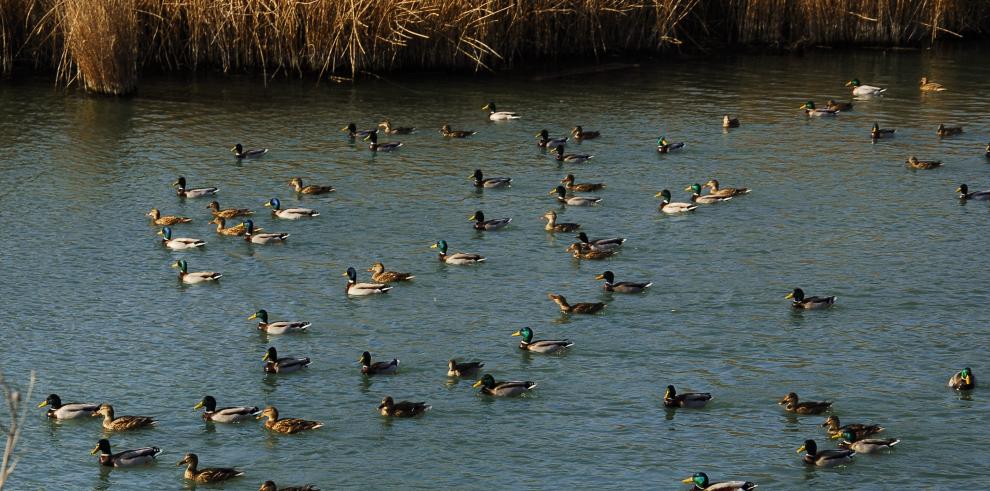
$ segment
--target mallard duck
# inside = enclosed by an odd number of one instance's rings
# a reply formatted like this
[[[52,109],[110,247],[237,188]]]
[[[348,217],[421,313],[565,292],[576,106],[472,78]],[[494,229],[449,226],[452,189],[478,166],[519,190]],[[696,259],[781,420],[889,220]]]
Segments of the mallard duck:
[[[869,85],[861,84],[859,80],[854,78],[845,84],[847,87],[852,86],[852,94],[855,96],[871,96],[880,95],[888,89]]]
[[[336,191],[332,186],[326,185],[312,185],[304,186],[301,177],[294,177],[289,181],[289,185],[299,194],[324,194]]]
[[[668,407],[695,408],[703,408],[712,398],[711,393],[684,393],[678,394],[673,385],[667,385],[663,398],[663,406]]]
[[[176,194],[181,197],[188,198],[197,198],[215,195],[219,189],[215,187],[199,188],[186,188],[186,180],[184,176],[179,176],[176,182],[171,185],[177,187]]]
[[[585,243],[577,242],[567,248],[566,251],[572,253],[573,257],[579,259],[596,260],[600,260],[608,258],[614,255],[618,252],[618,249],[595,249]]]
[[[489,231],[501,229],[509,224],[513,220],[510,218],[502,218],[486,220],[483,212],[479,210],[472,215],[467,219],[476,222],[473,226],[475,230],[482,231]]]
[[[708,204],[715,203],[732,199],[732,196],[711,194],[705,195],[701,195],[702,187],[700,184],[696,183],[684,189],[685,191],[689,191],[693,193],[690,199],[692,203],[699,204]]]
[[[456,253],[448,255],[448,246],[445,240],[440,240],[429,247],[439,249],[438,259],[442,262],[449,264],[459,265],[480,263],[487,259],[485,257],[477,254],[463,253]]]
[[[248,320],[259,319],[258,329],[268,334],[279,335],[292,332],[302,332],[312,325],[310,322],[300,321],[283,321],[269,322],[268,312],[264,309],[260,309],[249,317]]]
[[[581,232],[575,236],[590,249],[602,251],[605,250],[615,250],[622,246],[626,240],[624,237],[601,238],[597,238],[593,240],[590,239],[585,232]]]
[[[299,418],[280,418],[278,410],[275,406],[268,406],[255,418],[260,419],[267,418],[264,425],[267,429],[278,433],[293,434],[302,431],[312,430],[320,428],[325,425],[321,422],[301,419]]]
[[[600,131],[584,131],[582,126],[578,125],[571,129],[571,136],[577,140],[582,140],[598,138],[600,135]]]
[[[942,161],[928,160],[920,160],[916,158],[918,157],[912,155],[912,156],[908,158],[906,162],[909,167],[916,169],[920,169],[925,170],[937,168],[943,165]]]
[[[737,118],[730,118],[728,114],[724,114],[722,122],[722,128],[735,128],[740,126],[740,120]]]
[[[477,131],[471,130],[452,130],[450,124],[444,124],[440,130],[440,134],[445,137],[450,138],[465,138],[473,135],[477,133]]]
[[[553,149],[565,145],[569,137],[557,138],[550,138],[549,133],[547,129],[543,129],[534,136],[539,138],[537,145],[542,148]]]
[[[833,306],[837,298],[836,296],[822,297],[813,296],[807,298],[801,288],[796,288],[790,293],[783,298],[788,299],[792,299],[791,307],[799,309],[806,309],[810,310],[827,308]]]
[[[495,104],[492,102],[490,102],[481,109],[488,110],[489,119],[493,121],[498,121],[518,119],[521,118],[515,112],[503,111],[497,111]]]
[[[657,211],[669,214],[675,214],[693,211],[699,206],[693,203],[675,202],[671,202],[671,194],[669,190],[665,189],[655,195],[655,197],[661,198],[661,201]]]
[[[697,472],[692,476],[680,481],[685,484],[693,484],[693,491],[751,491],[759,486],[755,483],[747,481],[728,481],[711,483],[706,473],[702,472]]]
[[[551,293],[547,296],[555,302],[563,313],[592,314],[599,312],[605,308],[606,304],[601,302],[595,303],[583,303],[569,304],[564,296]]]
[[[475,388],[481,387],[480,393],[491,396],[500,397],[512,397],[521,395],[536,387],[536,383],[529,381],[497,381],[490,374],[486,374],[471,386]]]
[[[215,217],[226,218],[224,219],[240,216],[248,216],[254,213],[249,209],[243,209],[233,208],[221,209],[218,201],[214,200],[206,207],[211,210],[211,215]]]
[[[411,134],[415,131],[415,127],[393,127],[388,119],[385,119],[379,123],[378,126],[384,134],[389,135]]]
[[[573,174],[567,174],[560,182],[565,186],[567,190],[579,192],[585,192],[601,190],[605,187],[605,183],[575,183],[575,178]]]
[[[481,169],[476,169],[473,174],[469,179],[473,179],[475,187],[480,188],[498,188],[511,186],[512,178],[502,177],[484,178]]]
[[[230,227],[226,227],[226,220],[221,217],[214,217],[214,219],[207,223],[217,225],[216,230],[218,234],[229,236],[242,236],[247,234],[247,226],[243,222],[237,225]],[[258,228],[254,230],[255,234],[263,229]]]
[[[558,353],[574,345],[574,343],[566,339],[558,340],[533,340],[534,332],[528,327],[524,327],[513,333],[512,336],[517,336],[522,337],[518,348],[525,351],[530,351],[538,353]]]
[[[403,401],[395,402],[391,396],[386,396],[377,408],[382,416],[395,417],[413,417],[421,415],[430,410],[432,406],[428,405],[424,402],[417,402]]]
[[[263,206],[272,208],[272,214],[279,218],[293,220],[305,217],[315,217],[321,214],[317,211],[312,209],[299,207],[293,208],[281,209],[280,204],[280,200],[277,198],[272,198]]]
[[[950,379],[948,383],[948,386],[953,389],[966,391],[974,389],[976,384],[975,376],[970,368],[967,367],[962,370],[954,374]]]
[[[373,132],[364,137],[364,140],[369,142],[368,148],[373,152],[390,152],[396,150],[404,144],[400,142],[388,142],[379,144],[378,141],[377,133]]]
[[[805,114],[808,116],[834,116],[840,111],[829,109],[820,109],[816,108],[815,103],[809,100],[806,103],[799,107],[799,109],[803,109]]]
[[[368,351],[364,351],[358,360],[361,365],[361,373],[367,375],[390,374],[395,374],[399,365],[399,360],[394,358],[389,362],[376,362],[372,363],[371,355]]]
[[[248,420],[257,415],[262,411],[256,406],[241,406],[227,407],[216,409],[217,402],[212,396],[207,395],[198,403],[194,406],[194,410],[205,408],[202,418],[206,421],[221,423],[237,423]]]
[[[169,249],[178,250],[190,249],[204,246],[206,243],[199,239],[175,237],[177,238],[172,238],[172,229],[167,226],[161,229],[157,234],[162,236],[161,244]]]
[[[826,110],[843,111],[850,111],[854,108],[852,102],[838,101],[832,100],[834,99],[829,99],[826,104]]]
[[[664,154],[668,153],[672,151],[681,149],[685,146],[685,142],[676,142],[672,143],[667,140],[663,135],[657,140],[657,152]]]
[[[100,439],[97,445],[90,451],[91,455],[95,455],[99,451],[99,461],[102,466],[113,467],[123,467],[147,464],[153,462],[158,455],[162,453],[161,449],[157,447],[148,447],[123,451],[116,454],[112,453],[109,441],[106,439]]]
[[[459,363],[454,359],[450,359],[448,362],[448,366],[447,377],[467,377],[475,375],[480,368],[484,367],[484,362],[467,362]]]
[[[547,221],[547,225],[544,227],[547,232],[572,232],[578,230],[581,226],[576,223],[556,223],[557,215],[552,209],[544,214],[542,218]]]
[[[280,487],[276,486],[275,481],[268,480],[263,483],[259,489],[259,491],[320,491],[320,489],[311,484],[307,484],[302,486],[298,486]]]
[[[60,420],[71,419],[87,416],[94,416],[100,406],[96,404],[71,402],[73,403],[63,403],[57,394],[50,394],[46,399],[36,406],[39,408],[50,406],[46,413],[47,417]]]
[[[652,282],[620,282],[616,283],[614,280],[614,273],[611,271],[607,271],[595,277],[596,279],[605,281],[603,288],[605,291],[623,293],[640,293],[644,291],[652,285]]]
[[[985,156],[986,158],[990,158],[990,144],[989,142],[987,146],[985,149]]]
[[[848,431],[853,433],[858,440],[867,436],[882,432],[885,428],[879,425],[849,424],[840,426],[840,422],[838,417],[834,415],[830,415],[821,426],[825,428],[830,435],[833,435]]]
[[[237,143],[230,151],[235,154],[237,159],[254,158],[263,155],[268,152],[268,148],[263,148],[247,150],[245,151],[241,143]]]
[[[289,233],[258,233],[261,229],[255,229],[254,224],[252,220],[246,220],[243,224],[245,227],[245,233],[244,240],[250,243],[259,244],[280,243],[285,241],[290,235]]]
[[[298,357],[279,357],[275,347],[269,347],[266,353],[263,357],[263,370],[267,373],[287,373],[297,371],[311,364],[310,357],[296,358]]]
[[[945,91],[946,89],[942,84],[934,82],[929,81],[927,77],[922,77],[920,81],[919,89],[923,92],[934,92]]]
[[[588,154],[564,154],[565,149],[563,144],[554,148],[555,153],[554,157],[556,161],[565,163],[576,164],[586,163],[595,156]]]
[[[839,448],[851,450],[857,453],[867,454],[879,452],[883,450],[887,450],[900,443],[900,439],[872,439],[868,438],[860,439],[851,431],[845,431],[832,436],[833,439],[843,439],[838,444]]]
[[[889,138],[894,137],[895,129],[880,129],[878,122],[875,122],[871,130],[871,138],[874,142],[879,139],[885,138]]]
[[[357,137],[363,138],[367,136],[372,133],[374,133],[378,130],[374,129],[358,130],[355,123],[351,122],[346,126],[340,129],[342,131],[347,132],[350,139],[353,140]]]
[[[151,217],[153,225],[167,225],[169,226],[181,223],[188,223],[192,221],[191,218],[180,216],[170,216],[172,215],[162,216],[158,208],[153,208],[145,215]]]
[[[157,422],[154,418],[145,416],[125,416],[115,417],[113,405],[103,403],[98,408],[96,412],[91,415],[94,417],[103,416],[102,426],[105,430],[112,431],[126,431],[154,426]]]
[[[990,200],[990,190],[969,192],[967,184],[960,184],[956,191],[958,194],[960,192],[959,199],[964,200]]]
[[[207,271],[199,272],[187,272],[187,262],[183,259],[179,259],[173,263],[171,267],[174,268],[179,269],[178,279],[187,284],[194,284],[204,282],[219,280],[223,275],[218,272]]]
[[[191,453],[187,453],[181,461],[176,464],[177,467],[184,465],[188,466],[184,472],[184,479],[202,483],[212,483],[224,481],[244,475],[244,472],[234,468],[206,468],[201,470],[197,469],[198,465],[198,455]]]
[[[563,185],[559,185],[549,192],[550,195],[557,194],[557,202],[571,206],[590,206],[601,202],[603,198],[595,197],[573,196],[567,197],[567,190]]]
[[[946,137],[961,134],[964,132],[962,126],[945,126],[944,123],[940,123],[937,128],[936,135],[939,137]]]
[[[372,280],[378,283],[387,284],[395,282],[406,281],[412,280],[416,277],[410,273],[390,271],[386,271],[384,265],[380,262],[375,262],[367,271],[372,273]]]
[[[821,414],[830,410],[832,402],[824,401],[810,401],[800,402],[797,393],[791,392],[778,402],[779,405],[783,405],[786,411],[801,414]]]
[[[851,450],[846,449],[826,450],[819,452],[815,441],[810,439],[805,441],[803,445],[797,449],[797,453],[804,451],[807,453],[801,458],[805,464],[821,467],[830,467],[850,463],[856,452]]]
[[[722,197],[729,196],[736,196],[744,194],[748,194],[751,190],[748,188],[737,188],[731,187],[721,188],[718,179],[709,179],[702,187],[701,189],[710,188],[709,195]]]
[[[356,271],[353,267],[349,267],[342,275],[349,277],[345,289],[346,294],[354,296],[362,296],[385,293],[393,288],[385,284],[375,283],[361,283],[357,282],[357,275]]]

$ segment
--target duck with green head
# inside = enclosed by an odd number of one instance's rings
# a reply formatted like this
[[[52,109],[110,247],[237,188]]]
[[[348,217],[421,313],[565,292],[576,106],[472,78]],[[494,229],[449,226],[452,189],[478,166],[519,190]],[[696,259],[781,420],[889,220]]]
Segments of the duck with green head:
[[[554,149],[567,143],[568,137],[558,138],[551,138],[547,129],[543,129],[534,136],[539,138],[537,145],[542,148]]]
[[[482,231],[491,231],[500,229],[508,225],[512,220],[512,218],[499,218],[486,220],[485,214],[480,209],[472,215],[468,217],[468,220],[475,222],[473,226],[475,230]]]
[[[883,439],[857,438],[856,432],[848,431],[843,431],[832,436],[833,439],[842,439],[838,445],[841,449],[846,449],[865,454],[876,453],[883,450],[887,450],[900,443],[900,439]]]
[[[948,386],[953,389],[964,391],[975,389],[976,380],[971,368],[967,367],[953,375],[948,382]]]
[[[480,393],[491,396],[498,397],[512,397],[521,395],[538,386],[535,382],[527,381],[496,381],[493,376],[489,374],[485,374],[485,375],[471,386],[475,388],[481,387]]]
[[[615,282],[614,273],[611,271],[607,271],[595,277],[596,279],[605,281],[603,288],[605,291],[623,293],[640,293],[644,291],[652,285],[652,282],[632,282],[628,281],[624,282]]]
[[[350,140],[354,140],[358,137],[364,138],[370,134],[376,132],[376,129],[372,129],[358,130],[355,123],[352,122],[339,130],[347,133],[347,135]]]
[[[654,196],[661,199],[658,211],[668,214],[676,214],[694,211],[699,206],[693,203],[677,202],[671,202],[672,195],[669,190],[664,189]]]
[[[508,111],[498,111],[494,102],[490,102],[481,108],[488,111],[488,116],[491,121],[502,121],[520,119],[517,113]]]
[[[689,191],[693,194],[690,199],[692,203],[701,204],[708,204],[715,203],[732,199],[732,196],[722,196],[713,194],[703,195],[701,194],[702,190],[702,185],[695,183],[685,189],[685,191]]]
[[[116,454],[112,453],[109,441],[106,439],[101,439],[96,446],[90,453],[94,456],[99,451],[99,461],[102,466],[111,467],[126,467],[146,464],[154,462],[155,458],[163,452],[159,447],[148,447],[123,451]]]
[[[692,392],[678,393],[673,385],[667,385],[663,398],[663,406],[670,408],[703,408],[712,398],[711,393],[694,393]]]
[[[365,136],[363,140],[369,142],[368,148],[373,152],[391,152],[397,150],[404,145],[400,142],[378,143],[378,136],[376,131]]]
[[[369,351],[364,351],[358,361],[361,365],[361,373],[367,375],[392,374],[396,374],[400,361],[395,358],[388,362],[373,362]]]
[[[589,206],[599,204],[603,199],[598,197],[576,196],[567,196],[567,190],[564,185],[559,185],[552,189],[549,194],[553,195],[555,194],[558,202],[564,205],[575,206]]]
[[[263,370],[267,373],[288,373],[300,370],[311,364],[310,357],[279,357],[276,348],[273,346],[269,347],[262,359],[263,363]]]
[[[258,232],[254,227],[253,221],[249,219],[243,222],[245,229],[245,233],[244,240],[250,243],[259,244],[280,243],[285,241],[290,235],[289,233],[256,233]]]
[[[272,209],[273,216],[284,219],[293,220],[305,217],[315,217],[321,214],[317,211],[312,209],[299,207],[282,209],[280,200],[277,198],[271,198],[264,206]]]
[[[874,143],[879,139],[888,138],[892,138],[896,130],[888,128],[880,128],[878,122],[875,122],[871,130],[871,138]]]
[[[511,185],[512,178],[504,177],[495,177],[485,178],[481,169],[476,169],[474,172],[469,178],[474,180],[474,186],[477,188],[499,188],[510,187]]]
[[[386,284],[376,283],[365,283],[357,281],[357,273],[354,267],[350,267],[342,275],[349,278],[345,286],[345,291],[347,295],[354,296],[363,296],[388,293],[393,287]]]
[[[46,413],[47,417],[60,420],[71,419],[82,417],[93,416],[99,408],[99,404],[83,403],[72,402],[68,403],[63,403],[60,397],[56,394],[50,394],[46,399],[36,406],[39,408],[49,407]]]
[[[585,163],[592,159],[595,156],[588,154],[565,154],[565,149],[563,144],[562,144],[554,148],[554,156],[555,160],[562,163],[577,164]]]
[[[863,84],[858,79],[854,78],[846,83],[845,86],[852,87],[852,95],[857,96],[876,96],[883,93],[888,89],[879,87]]]
[[[693,485],[693,491],[750,491],[759,486],[755,483],[746,481],[738,481],[710,482],[707,474],[703,472],[697,472],[692,476],[682,480],[681,483]]]
[[[269,151],[267,148],[262,148],[246,150],[241,143],[237,143],[237,144],[229,150],[235,154],[236,158],[239,160],[247,158],[254,158],[259,157],[265,154]]]
[[[161,242],[163,246],[173,250],[180,250],[191,249],[204,246],[206,243],[199,239],[179,237],[173,238],[172,235],[172,229],[167,226],[161,229],[158,233],[158,235],[162,236]]]
[[[815,116],[819,117],[824,116],[834,116],[840,111],[826,108],[822,109],[816,108],[815,103],[810,100],[798,108],[803,110],[804,114],[808,116]]]
[[[669,142],[664,136],[660,136],[657,141],[657,153],[665,154],[675,150],[679,150],[685,146],[685,142]]]
[[[194,284],[219,280],[223,275],[218,272],[207,271],[197,272],[188,272],[187,263],[183,258],[173,262],[171,267],[179,270],[178,279],[185,284]]]
[[[990,200],[990,190],[978,191],[970,192],[967,184],[960,184],[956,191],[959,195],[959,200]]]
[[[216,399],[210,395],[206,395],[201,401],[194,406],[193,410],[205,409],[202,415],[203,420],[218,423],[237,423],[250,420],[262,412],[257,406],[237,406],[218,408]]]
[[[479,263],[485,261],[485,257],[478,254],[464,253],[457,252],[459,253],[448,254],[448,243],[444,240],[439,240],[429,247],[439,249],[438,260],[443,263],[456,265],[473,264]]]
[[[797,453],[806,452],[802,459],[805,464],[821,467],[831,467],[851,463],[856,451],[845,449],[827,450],[819,451],[815,440],[807,439],[802,446],[797,449]]]
[[[176,193],[179,196],[185,198],[197,198],[215,195],[218,191],[220,189],[215,187],[195,188],[187,188],[186,180],[184,176],[179,176],[177,180],[171,185],[177,188]]]
[[[837,296],[820,297],[816,296],[806,297],[804,291],[800,288],[794,288],[792,292],[787,295],[783,298],[792,300],[792,308],[809,310],[822,309],[830,307],[836,303]]]
[[[524,327],[513,333],[512,336],[518,336],[522,338],[519,345],[521,350],[547,354],[548,353],[559,353],[575,344],[567,339],[555,340],[533,340],[534,334],[532,330],[528,327]]]
[[[259,319],[258,325],[258,329],[268,334],[278,335],[295,332],[296,333],[305,331],[311,324],[310,322],[300,321],[281,321],[269,322],[269,317],[268,312],[264,309],[260,309],[249,317],[248,320]]]

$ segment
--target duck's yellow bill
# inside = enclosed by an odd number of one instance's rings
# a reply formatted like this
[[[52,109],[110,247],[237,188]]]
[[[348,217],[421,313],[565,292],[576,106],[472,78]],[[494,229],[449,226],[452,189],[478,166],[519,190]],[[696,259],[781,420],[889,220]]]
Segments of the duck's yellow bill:
[[[805,451],[806,448],[805,445],[803,445],[797,449],[796,453],[801,453],[799,452]]]
[[[471,215],[468,219],[469,221],[472,220],[476,220],[476,216],[475,215]]]
[[[693,484],[694,482],[694,481],[693,477],[689,477],[687,478],[682,480],[681,482],[685,484]]]
[[[661,197],[663,196],[662,193],[657,193],[656,192],[655,197]]]
[[[692,191],[692,187],[690,186],[683,189],[686,191]]]
[[[267,353],[263,356],[262,361],[267,361],[269,360],[269,356]]]
[[[236,152],[236,147],[233,147],[229,150],[232,152]]]
[[[431,244],[430,247],[431,249],[435,249],[438,248],[437,244],[433,243],[435,244]]]
[[[521,331],[517,331],[513,333],[512,332],[511,336],[522,336]]]
[[[91,450],[90,454],[92,455],[96,454],[99,450],[99,445],[98,445],[93,449]]]
[[[272,206],[270,202],[268,202],[263,205],[266,207],[270,207]]]
[[[48,401],[46,400],[47,401],[43,401],[36,406],[39,408],[44,407],[48,405]]]
[[[595,277],[595,279],[600,280],[606,279],[604,277],[604,275],[600,274]]]
[[[557,193],[556,189],[552,189],[548,194],[552,195]]]
[[[960,192],[962,192],[961,188],[958,188],[954,191],[956,192],[962,193]]]
[[[794,297],[793,292],[788,294],[784,297],[786,299],[790,299]]]
[[[348,276],[348,274],[349,273],[346,272],[342,273],[342,276]]]
[[[202,401],[195,405],[193,409],[196,410],[200,409],[200,408],[204,407],[204,405]]]
[[[475,388],[482,386],[483,384],[482,380],[479,380],[473,384],[472,387]]]
[[[248,320],[256,319],[257,317],[257,313],[255,313],[248,317]]]

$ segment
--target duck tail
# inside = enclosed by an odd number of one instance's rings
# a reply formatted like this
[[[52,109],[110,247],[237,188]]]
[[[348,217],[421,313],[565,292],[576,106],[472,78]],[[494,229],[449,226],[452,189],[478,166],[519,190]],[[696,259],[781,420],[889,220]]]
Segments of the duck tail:
[[[892,447],[900,443],[900,440],[898,439],[893,439],[889,441],[888,446],[888,447]]]
[[[649,282],[645,284],[643,288],[648,288],[652,286],[653,284],[653,282]]]
[[[313,217],[320,216],[320,214],[319,212],[314,210],[314,211],[309,215]]]

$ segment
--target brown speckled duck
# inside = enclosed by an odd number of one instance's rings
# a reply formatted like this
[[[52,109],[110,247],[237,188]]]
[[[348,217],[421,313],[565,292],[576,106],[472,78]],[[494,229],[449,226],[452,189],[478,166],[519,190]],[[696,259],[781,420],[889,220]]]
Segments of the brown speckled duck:
[[[606,304],[601,302],[595,303],[583,303],[569,304],[564,296],[552,293],[547,296],[555,302],[563,313],[593,314],[602,311],[606,306]]]
[[[783,405],[786,411],[801,414],[821,414],[830,410],[832,402],[824,401],[819,402],[815,401],[808,401],[800,402],[797,393],[791,392],[778,402],[779,405]]]

